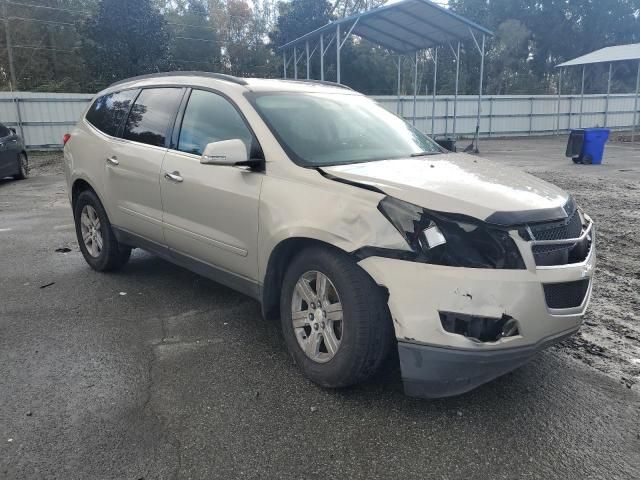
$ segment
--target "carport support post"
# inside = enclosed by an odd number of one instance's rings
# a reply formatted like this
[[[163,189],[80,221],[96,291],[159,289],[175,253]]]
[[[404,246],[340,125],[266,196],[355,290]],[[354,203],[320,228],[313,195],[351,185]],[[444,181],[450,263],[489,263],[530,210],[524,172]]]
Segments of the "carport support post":
[[[586,65],[583,65],[582,73],[581,94],[580,112],[579,127],[582,128],[583,122],[584,99],[585,83],[585,81]]]
[[[413,108],[413,121],[412,123],[414,127],[416,126],[417,106],[418,81],[418,51],[416,51],[414,58],[414,85]]]
[[[398,115],[400,114],[401,94],[401,71],[402,55],[398,55],[397,72],[397,106],[396,110]]]
[[[634,104],[634,118],[632,134],[632,140],[631,138],[632,143],[635,142],[635,137],[637,132],[638,120],[638,112],[640,92],[640,60],[638,64],[638,69],[636,85],[636,94]]]
[[[339,23],[336,27],[336,39],[337,61],[337,83],[340,84],[341,82],[341,46],[340,29],[340,25]]]
[[[479,86],[479,92],[477,114],[476,137],[476,146],[474,152],[479,153],[480,126],[481,121],[481,117],[483,94],[483,81],[484,77],[485,57],[486,36],[483,34],[482,42],[481,57],[480,75]]]
[[[432,107],[431,130],[431,135],[434,136],[435,134],[435,122],[436,100],[437,79],[438,59],[438,49],[436,46],[434,56],[434,73],[433,82],[432,103]]]
[[[294,79],[298,80],[298,63],[297,50],[297,46],[294,46]]]
[[[305,44],[306,54],[306,79],[310,81],[310,55],[309,44],[308,39]]]
[[[321,33],[320,38],[320,63],[321,77],[321,81],[325,81],[324,62],[324,56],[325,52],[324,47],[324,34]]]
[[[561,102],[562,74],[562,68],[559,69],[558,80],[558,90],[557,113],[557,125],[556,132],[559,136],[560,132],[561,114]]]
[[[286,79],[287,79],[287,65],[286,50],[283,49],[283,78]]]
[[[613,69],[613,63],[609,63],[609,69],[607,89],[606,103],[605,107],[604,122],[605,129],[608,125],[608,120],[609,106],[610,100],[611,88]]]
[[[454,98],[453,126],[453,133],[452,133],[454,140],[457,133],[457,113],[458,99],[459,85],[460,63],[460,52],[461,44],[459,41],[457,45],[456,64],[455,91]]]

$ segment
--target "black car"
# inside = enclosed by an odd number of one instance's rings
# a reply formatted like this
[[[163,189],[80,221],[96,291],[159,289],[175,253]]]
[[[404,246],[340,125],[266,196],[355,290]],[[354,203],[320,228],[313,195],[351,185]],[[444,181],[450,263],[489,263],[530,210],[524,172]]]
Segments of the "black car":
[[[16,179],[25,179],[28,175],[28,160],[23,141],[17,134],[15,130],[0,124],[0,178],[12,176]]]

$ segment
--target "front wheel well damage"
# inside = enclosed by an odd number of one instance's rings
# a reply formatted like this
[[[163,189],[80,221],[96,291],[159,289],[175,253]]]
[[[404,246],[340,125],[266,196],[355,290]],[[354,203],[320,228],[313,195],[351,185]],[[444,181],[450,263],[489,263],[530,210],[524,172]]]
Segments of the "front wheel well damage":
[[[280,316],[280,296],[282,283],[288,266],[296,255],[305,249],[315,246],[319,246],[345,254],[346,252],[330,244],[316,239],[299,237],[284,240],[275,247],[269,259],[263,285],[262,294],[262,309],[264,318],[270,320],[277,320]],[[385,300],[388,300],[389,293],[385,287],[380,286],[384,296]],[[353,257],[354,262],[358,262],[357,258]]]

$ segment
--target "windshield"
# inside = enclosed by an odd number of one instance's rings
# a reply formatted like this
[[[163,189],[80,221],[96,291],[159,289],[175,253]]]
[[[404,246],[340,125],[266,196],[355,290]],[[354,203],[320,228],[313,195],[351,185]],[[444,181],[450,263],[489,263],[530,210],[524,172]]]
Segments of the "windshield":
[[[255,95],[255,106],[289,154],[301,165],[316,167],[374,161],[443,153],[442,149],[432,140],[404,121],[366,97],[350,94],[302,93],[268,93]]]

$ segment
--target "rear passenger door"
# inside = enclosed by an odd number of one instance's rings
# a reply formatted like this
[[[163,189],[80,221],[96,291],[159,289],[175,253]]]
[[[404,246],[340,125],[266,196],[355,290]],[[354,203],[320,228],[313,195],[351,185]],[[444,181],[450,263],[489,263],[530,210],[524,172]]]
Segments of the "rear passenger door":
[[[144,238],[157,244],[164,245],[164,239],[162,227],[162,206],[160,194],[160,175],[162,163],[167,149],[169,136],[185,89],[179,88],[148,88],[141,91],[130,109],[122,130],[121,139],[113,143],[111,151],[105,162],[105,186],[108,193],[106,200],[112,216],[111,221],[116,227]]]
[[[222,95],[208,91],[194,89],[191,93],[182,116],[176,123],[175,144],[167,153],[162,169],[161,190],[164,213],[164,231],[167,244],[174,255],[192,257],[222,270],[221,275],[231,272],[233,279],[226,278],[227,282],[257,279],[257,245],[259,200],[263,173],[240,168],[225,166],[204,165],[200,163],[202,153],[207,143],[235,139],[243,140],[254,157],[261,155],[260,148],[245,121],[233,104]]]

